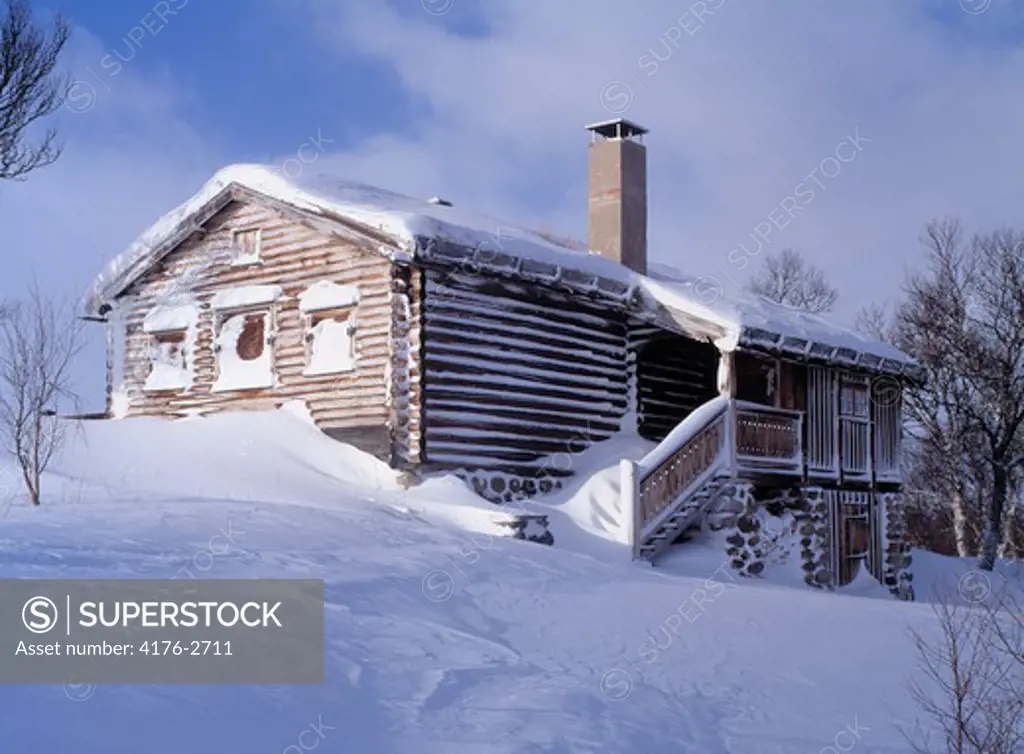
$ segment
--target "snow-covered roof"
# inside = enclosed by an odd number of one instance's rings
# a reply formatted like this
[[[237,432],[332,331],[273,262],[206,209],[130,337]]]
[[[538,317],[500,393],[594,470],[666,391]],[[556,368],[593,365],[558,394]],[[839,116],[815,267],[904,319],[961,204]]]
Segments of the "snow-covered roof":
[[[728,351],[737,347],[766,348],[799,355],[842,360],[887,372],[914,374],[913,360],[887,344],[868,340],[822,318],[748,295],[723,296],[715,281],[690,278],[668,268],[655,268],[645,277],[594,252],[571,249],[542,234],[455,206],[414,198],[318,172],[309,167],[296,177],[287,177],[270,165],[238,164],[220,169],[197,193],[156,222],[127,249],[112,260],[94,282],[83,304],[93,315],[106,303],[120,295],[129,285],[231,199],[236,188],[266,197],[350,230],[354,224],[385,238],[384,252],[395,257],[447,264],[469,264],[476,268],[556,284],[577,291],[603,295],[643,309],[668,310],[712,325],[718,346]]]
[[[238,164],[222,168],[193,196],[164,216],[138,237],[127,249],[112,260],[95,280],[84,302],[86,309],[95,313],[101,304],[114,298],[196,227],[198,215],[211,214],[225,204],[233,187],[246,189],[316,216],[359,224],[386,236],[393,242],[396,250],[413,254],[424,239],[444,239],[456,245],[477,250],[485,257],[507,254],[522,258],[550,260],[564,253],[571,253],[572,266],[579,271],[627,282],[631,273],[619,265],[596,254],[575,252],[550,242],[538,234],[491,217],[459,208],[417,199],[316,171],[310,166],[296,177],[286,177],[272,165]]]
[[[742,292],[726,292],[720,282],[714,279],[691,277],[669,266],[653,265],[642,281],[641,287],[644,295],[663,305],[721,325],[726,334],[715,343],[723,350],[732,350],[738,347],[765,349],[805,357],[816,357],[830,361],[837,361],[888,373],[905,374],[915,380],[923,380],[923,374],[912,358],[889,344],[872,340],[814,314],[774,302],[760,296]]]

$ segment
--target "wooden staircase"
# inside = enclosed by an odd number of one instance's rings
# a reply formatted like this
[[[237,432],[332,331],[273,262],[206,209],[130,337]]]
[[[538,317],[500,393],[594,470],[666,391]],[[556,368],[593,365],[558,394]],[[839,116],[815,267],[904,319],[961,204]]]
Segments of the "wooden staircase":
[[[724,479],[714,478],[709,480],[692,495],[684,497],[675,512],[649,532],[640,546],[637,557],[652,563],[684,532],[699,522],[724,485]]]
[[[621,464],[623,510],[632,512],[632,558],[654,562],[682,533],[699,522],[728,483],[759,472],[766,472],[800,475],[804,471],[801,438],[802,413],[734,401],[720,396],[700,406],[682,422],[650,453],[638,462],[623,460]]]

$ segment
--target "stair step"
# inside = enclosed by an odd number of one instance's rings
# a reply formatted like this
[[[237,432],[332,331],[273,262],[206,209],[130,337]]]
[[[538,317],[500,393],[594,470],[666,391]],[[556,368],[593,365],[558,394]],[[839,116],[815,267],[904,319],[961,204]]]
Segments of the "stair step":
[[[660,553],[683,532],[693,524],[697,515],[706,510],[711,501],[719,495],[725,483],[719,479],[707,481],[704,486],[685,499],[679,502],[678,506],[638,548],[638,557],[653,563]]]

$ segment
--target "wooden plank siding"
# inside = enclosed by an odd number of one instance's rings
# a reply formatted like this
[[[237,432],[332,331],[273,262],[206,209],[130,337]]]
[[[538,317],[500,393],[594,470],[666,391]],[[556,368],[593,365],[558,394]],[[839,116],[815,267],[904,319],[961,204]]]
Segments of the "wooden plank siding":
[[[423,365],[425,461],[429,469],[491,469],[511,474],[564,476],[570,473],[568,468],[545,468],[544,457],[581,451],[594,442],[606,439],[619,431],[629,403],[625,313],[548,289],[430,268],[425,273]]]
[[[304,400],[319,427],[386,458],[387,451],[380,448],[381,441],[387,446],[389,415],[386,379],[393,348],[392,315],[395,293],[391,263],[368,240],[325,233],[258,201],[236,201],[228,205],[205,225],[206,236],[193,235],[137,281],[118,299],[125,327],[124,390],[127,396],[127,416],[173,417],[232,409],[253,410],[272,409],[293,398]],[[211,392],[218,364],[213,348],[215,315],[210,302],[216,292],[259,284],[278,284],[284,295],[270,306],[275,339],[270,346],[278,384],[274,388]],[[360,300],[355,310],[355,371],[312,376],[302,374],[307,362],[306,330],[296,297],[312,283],[322,280],[359,286]],[[197,335],[193,353],[194,380],[191,389],[155,392],[142,389],[149,371],[150,335],[143,331],[143,319],[154,307],[170,303],[168,295],[188,281],[198,309]],[[256,227],[262,229],[261,264],[234,267],[223,259],[210,264],[211,249],[230,245],[233,230]],[[416,450],[418,417],[409,417],[409,441]],[[415,368],[410,366],[409,379],[416,379]]]

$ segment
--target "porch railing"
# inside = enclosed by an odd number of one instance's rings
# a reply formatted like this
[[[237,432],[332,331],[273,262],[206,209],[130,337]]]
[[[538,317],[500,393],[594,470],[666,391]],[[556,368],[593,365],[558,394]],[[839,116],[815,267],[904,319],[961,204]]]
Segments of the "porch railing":
[[[726,463],[730,457],[730,401],[721,397],[710,401],[697,409],[670,433],[661,443],[631,469],[632,482],[627,482],[624,472],[624,485],[633,488],[625,492],[632,499],[634,542],[642,539],[674,512],[676,504],[685,499]]]
[[[635,557],[644,541],[678,511],[683,504],[713,477],[739,475],[744,468],[800,473],[803,461],[801,439],[802,413],[718,397],[698,408],[679,425],[650,453],[638,462],[624,460],[622,466],[623,509],[632,512],[632,531]]]
[[[803,412],[783,409],[745,402],[736,402],[735,408],[736,422],[736,459],[739,466],[754,466],[760,468],[776,468],[781,471],[801,472],[803,461],[802,434]]]

